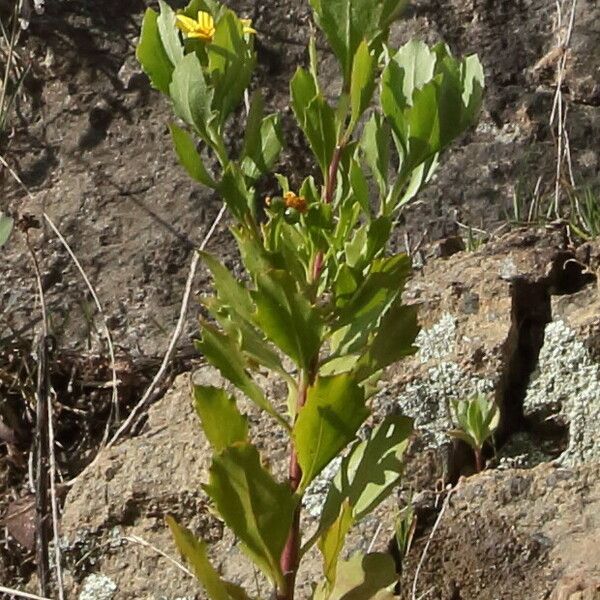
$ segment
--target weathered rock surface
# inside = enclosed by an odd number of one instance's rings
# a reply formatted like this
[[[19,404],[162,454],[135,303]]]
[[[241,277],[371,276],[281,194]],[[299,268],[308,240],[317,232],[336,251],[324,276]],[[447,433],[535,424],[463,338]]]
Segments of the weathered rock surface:
[[[413,445],[401,492],[431,490],[437,477],[445,475],[436,449],[445,442],[450,423],[445,408],[449,397],[463,397],[469,386],[495,390],[506,411],[519,398],[522,417],[521,428],[506,431],[506,448],[516,445],[522,460],[502,463],[503,468],[463,481],[451,499],[420,576],[422,592],[434,586],[430,597],[474,599],[511,598],[518,600],[542,598],[556,587],[556,594],[591,592],[597,574],[600,523],[596,517],[600,488],[596,432],[598,398],[588,394],[598,383],[588,377],[599,372],[593,348],[599,321],[597,285],[589,273],[599,266],[592,257],[585,268],[564,245],[561,232],[522,230],[510,234],[472,254],[467,252],[431,262],[412,282],[406,296],[420,303],[425,332],[421,337],[422,355],[396,367],[378,397],[375,418],[394,405],[413,410],[421,429]],[[115,586],[115,598],[201,598],[194,581],[150,548],[135,541],[136,536],[174,557],[178,557],[164,523],[164,514],[172,514],[211,544],[211,556],[227,578],[254,586],[254,575],[228,532],[210,512],[200,484],[205,481],[210,453],[191,406],[188,376],[180,376],[172,390],[150,410],[146,432],[100,454],[98,460],[82,474],[68,496],[62,525],[73,593],[83,593],[91,575]],[[242,404],[252,423],[252,436],[277,474],[285,474],[285,441],[266,418],[260,418],[250,405]],[[379,528],[376,547],[383,549],[393,530],[395,510],[393,498],[354,532],[346,551],[367,548]],[[548,400],[547,410],[567,428],[566,443],[551,455],[529,414],[541,409],[530,399]],[[417,543],[404,567],[404,586],[411,585],[418,557],[435,519],[435,508],[419,525]],[[529,355],[528,371],[517,372],[526,379],[511,388],[502,388],[512,363],[521,361]],[[535,464],[556,456],[565,464],[543,465],[530,471],[509,469],[510,464]],[[200,368],[193,379],[216,384],[220,380],[210,368]],[[317,571],[318,557],[313,555],[299,581],[309,582]],[[454,475],[473,472],[466,461]],[[578,385],[558,387],[559,381],[570,382],[577,376]],[[570,345],[552,330],[567,331]],[[278,390],[264,381],[275,399]],[[587,256],[596,256],[595,244]],[[587,402],[588,412],[578,410]],[[508,419],[507,428],[518,422]],[[306,588],[299,598],[309,597]],[[499,589],[495,577],[503,580]]]
[[[543,378],[566,382],[577,373],[576,368],[588,366],[589,385],[584,385],[585,376],[580,376],[581,383],[572,387],[570,399],[577,408],[564,406],[563,425],[578,413],[566,460],[582,461],[582,454],[598,457],[599,446],[592,441],[599,405],[593,392],[598,378],[593,348],[600,322],[596,279],[597,259],[579,262],[564,238],[564,231],[559,228],[553,231],[528,229],[516,230],[486,245],[476,252],[462,252],[449,258],[433,260],[414,276],[406,292],[407,301],[419,303],[423,329],[417,341],[421,351],[411,360],[401,363],[392,369],[389,384],[378,400],[387,410],[395,406],[416,418],[423,432],[422,440],[427,446],[438,447],[448,443],[446,432],[452,425],[449,409],[449,399],[463,399],[477,391],[493,393],[502,413],[498,441],[502,445],[514,434],[535,429],[529,417],[536,403],[550,406],[565,403],[566,397],[554,401],[539,388],[550,385]],[[582,347],[573,359],[552,360],[552,352],[564,353],[568,339]],[[437,473],[455,481],[465,464],[449,465],[450,475],[442,469]],[[585,440],[576,430],[586,431]],[[569,392],[566,384],[561,396]],[[552,334],[561,330],[563,337]],[[583,397],[584,387],[590,395]],[[538,366],[541,351],[543,360]]]
[[[418,580],[417,597],[424,593],[433,600],[541,600],[550,596],[554,599],[594,599],[598,597],[600,570],[600,465],[596,463],[574,468],[561,468],[547,464],[531,470],[489,471],[461,482],[450,498],[439,525],[432,537]],[[400,598],[410,598],[416,567],[429,536],[424,536],[413,548],[405,565],[402,581],[405,589]]]

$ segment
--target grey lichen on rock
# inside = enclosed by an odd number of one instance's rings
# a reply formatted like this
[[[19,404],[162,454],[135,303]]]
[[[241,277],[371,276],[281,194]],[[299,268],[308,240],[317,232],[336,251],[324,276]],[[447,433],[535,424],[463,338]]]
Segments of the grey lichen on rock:
[[[111,579],[101,574],[91,574],[84,580],[80,594],[79,592],[78,600],[112,600],[115,596],[117,589],[116,583]]]
[[[421,331],[416,341],[421,362],[437,361],[437,363],[429,368],[424,376],[408,384],[396,401],[398,407],[402,413],[415,419],[415,426],[422,434],[428,445],[433,448],[442,448],[451,441],[446,432],[454,426],[450,409],[452,400],[464,399],[476,393],[490,393],[494,387],[492,380],[472,375],[451,358],[456,347],[457,334],[456,319],[446,313],[431,328]]]
[[[529,414],[542,410],[550,410],[569,424],[569,443],[567,449],[558,459],[561,464],[574,465],[600,458],[600,445],[597,440],[597,425],[600,420],[600,367],[592,359],[584,344],[578,337],[575,331],[562,321],[554,321],[546,326],[544,344],[540,353],[538,367],[530,383],[524,403],[525,414]]]

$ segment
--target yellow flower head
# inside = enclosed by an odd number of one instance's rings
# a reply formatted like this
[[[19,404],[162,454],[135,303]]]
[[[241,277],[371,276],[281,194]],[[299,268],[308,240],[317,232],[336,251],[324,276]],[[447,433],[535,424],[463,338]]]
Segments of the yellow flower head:
[[[182,32],[186,34],[187,38],[196,39],[207,42],[212,42],[215,32],[215,25],[213,17],[207,12],[199,11],[197,20],[182,14],[176,15],[176,25]],[[252,34],[257,32],[251,26],[251,21],[248,19],[241,19],[244,34]]]
[[[302,196],[298,196],[293,192],[289,191],[284,194],[284,199],[286,207],[295,209],[300,213],[304,213],[307,211],[308,207],[306,199]]]

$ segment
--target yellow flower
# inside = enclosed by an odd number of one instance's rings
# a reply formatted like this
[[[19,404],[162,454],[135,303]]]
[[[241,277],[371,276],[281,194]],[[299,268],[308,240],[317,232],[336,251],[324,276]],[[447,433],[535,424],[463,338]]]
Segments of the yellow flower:
[[[293,192],[289,191],[284,194],[284,199],[286,207],[295,209],[300,213],[305,213],[308,208],[306,200],[303,196],[298,196]]]
[[[176,24],[179,29],[186,34],[187,38],[196,39],[207,42],[211,42],[215,33],[215,25],[213,17],[207,12],[199,11],[197,20],[182,14],[176,15]],[[257,32],[251,26],[251,20],[247,19],[241,19],[244,34],[253,34]]]

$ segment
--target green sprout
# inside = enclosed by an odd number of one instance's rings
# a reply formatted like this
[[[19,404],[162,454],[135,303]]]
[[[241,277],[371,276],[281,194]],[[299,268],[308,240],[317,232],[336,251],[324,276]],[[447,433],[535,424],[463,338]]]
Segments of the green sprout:
[[[500,415],[497,406],[493,400],[482,394],[477,394],[466,400],[453,401],[452,405],[455,418],[458,428],[448,432],[451,437],[461,440],[469,445],[474,451],[477,472],[481,472],[484,468],[483,448],[485,443],[491,437],[499,422]]]
[[[395,521],[395,525],[394,529],[396,542],[401,558],[403,558],[407,556],[410,550],[414,536],[417,523],[417,519],[412,504],[410,503],[399,511]]]

